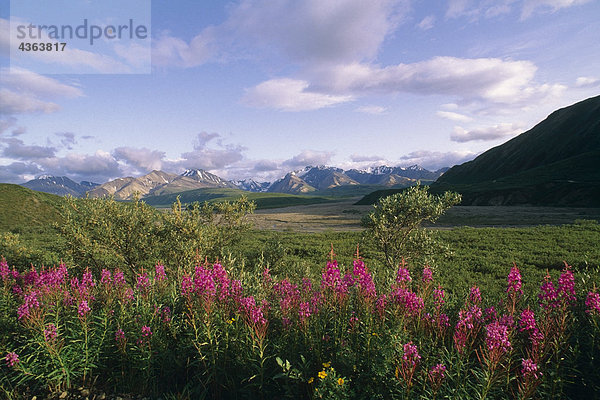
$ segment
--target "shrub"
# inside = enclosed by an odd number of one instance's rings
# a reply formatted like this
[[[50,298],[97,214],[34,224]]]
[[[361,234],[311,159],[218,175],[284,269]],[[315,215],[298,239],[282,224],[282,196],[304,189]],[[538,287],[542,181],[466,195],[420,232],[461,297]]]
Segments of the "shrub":
[[[461,197],[458,193],[447,192],[440,196],[428,194],[428,186],[415,185],[399,193],[382,198],[374,206],[374,210],[363,218],[363,224],[367,229],[365,235],[373,239],[383,253],[387,264],[392,268],[398,265],[402,257],[413,258],[417,261],[423,261],[436,252],[436,243],[430,232],[421,229],[421,224],[426,221],[434,223],[446,210],[460,202]]]

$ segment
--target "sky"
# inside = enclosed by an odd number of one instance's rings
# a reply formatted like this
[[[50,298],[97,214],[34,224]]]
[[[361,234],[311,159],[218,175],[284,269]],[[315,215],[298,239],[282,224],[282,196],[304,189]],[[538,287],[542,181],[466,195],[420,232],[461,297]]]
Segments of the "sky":
[[[12,22],[30,23],[33,19],[48,18],[52,11],[74,25],[77,17],[45,0],[39,8],[18,7],[8,0],[0,0],[0,182],[22,183],[44,173],[100,183],[119,177],[143,175],[155,169],[178,174],[189,168],[201,168],[227,179],[273,180],[310,164],[363,169],[380,165],[399,166],[420,165],[431,170],[463,163],[533,127],[556,110],[600,93],[600,32],[597,28],[600,1],[594,0],[272,0],[207,1],[119,0],[118,16],[107,16],[93,9],[106,1],[70,0],[68,4],[85,6],[88,17],[103,28],[118,18],[147,18],[148,36],[143,42],[102,39],[89,48],[68,40],[66,52],[27,53],[34,61],[19,58]]]

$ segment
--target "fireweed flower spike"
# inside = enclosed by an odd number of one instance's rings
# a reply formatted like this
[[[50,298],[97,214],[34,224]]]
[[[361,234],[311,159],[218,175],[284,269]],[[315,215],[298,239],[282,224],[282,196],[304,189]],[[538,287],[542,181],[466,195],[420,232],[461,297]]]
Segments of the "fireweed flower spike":
[[[51,323],[50,322],[44,331],[44,337],[46,342],[52,342],[57,336],[57,329],[55,325]]]
[[[586,298],[585,304],[587,308],[586,312],[591,315],[593,315],[600,314],[600,294],[594,291],[589,291]]]
[[[78,313],[80,317],[85,317],[91,310],[88,304],[87,300],[83,300],[79,303],[78,308]]]
[[[16,352],[10,352],[6,355],[5,359],[8,367],[11,368],[20,362],[19,357]]]

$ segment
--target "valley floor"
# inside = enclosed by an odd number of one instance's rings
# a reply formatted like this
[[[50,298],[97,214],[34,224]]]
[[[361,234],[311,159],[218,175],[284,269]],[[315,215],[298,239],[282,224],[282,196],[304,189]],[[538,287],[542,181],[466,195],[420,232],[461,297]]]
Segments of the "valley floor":
[[[548,225],[556,225],[569,224],[581,219],[590,219],[600,221],[600,208],[537,207],[521,206],[456,206],[451,209],[433,226],[440,228],[460,226],[487,227],[498,227]],[[372,210],[372,206],[353,205],[360,198],[353,198],[334,203],[296,206],[272,209],[258,210],[251,218],[256,228],[266,230],[308,232],[337,231],[358,231],[363,229],[360,224],[361,219],[364,215]]]

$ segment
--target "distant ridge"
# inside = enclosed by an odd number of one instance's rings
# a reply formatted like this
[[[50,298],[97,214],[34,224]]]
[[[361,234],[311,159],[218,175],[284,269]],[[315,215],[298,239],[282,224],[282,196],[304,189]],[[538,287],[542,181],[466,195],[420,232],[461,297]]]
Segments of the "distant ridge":
[[[600,207],[600,95],[555,111],[544,120],[528,131],[502,144],[487,151],[471,161],[453,167],[441,176],[431,187],[431,192],[441,192],[445,190],[453,190],[463,194],[463,205],[510,205],[517,204]]]
[[[74,197],[79,197],[85,195],[85,193],[99,185],[99,184],[84,181],[77,183],[67,177],[60,177],[49,175],[42,175],[21,185],[32,190],[59,195],[61,196],[70,195]]]
[[[413,186],[417,181],[432,182],[447,169],[430,171],[417,165],[405,167],[391,167],[383,165],[363,170],[352,169],[345,171],[338,167],[322,166],[308,166],[302,169],[287,173],[284,177],[274,182],[258,182],[251,179],[229,181],[202,169],[189,169],[179,175],[156,170],[139,177],[121,177],[102,184],[86,182],[76,183],[67,177],[41,176],[22,185],[35,190],[61,195],[100,197],[111,196],[118,200],[131,200],[137,195],[142,198],[182,193],[190,190],[223,188],[232,189],[239,189],[250,192],[265,192],[291,194],[308,194],[316,192],[332,195],[342,194],[346,196],[365,194],[365,190]]]
[[[181,175],[171,174],[161,171],[153,171],[146,175],[136,178],[131,177],[121,178],[103,184],[89,191],[90,197],[96,197],[113,196],[117,199],[122,200],[132,200],[137,193],[140,197],[155,195],[161,195],[182,192],[189,190],[204,188],[233,188],[236,186],[215,175],[199,169],[185,170]]]

